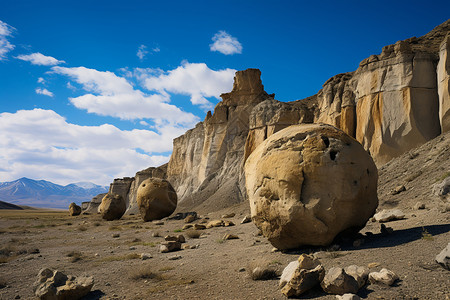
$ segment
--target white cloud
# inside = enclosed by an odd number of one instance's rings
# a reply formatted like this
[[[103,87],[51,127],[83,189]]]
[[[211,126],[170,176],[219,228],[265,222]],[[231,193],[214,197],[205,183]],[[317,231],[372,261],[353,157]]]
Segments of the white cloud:
[[[44,78],[40,77],[39,77],[37,81],[39,83],[45,83],[45,82]]]
[[[0,113],[0,178],[4,181],[14,180],[24,176],[39,179],[43,179],[62,184],[83,180],[95,182],[101,184],[109,184],[113,178],[129,176],[140,170],[150,166],[158,166],[168,161],[169,157],[158,153],[164,153],[171,150],[173,139],[182,133],[184,129],[171,126],[162,127],[159,133],[148,130],[121,130],[112,125],[105,124],[98,126],[82,126],[69,123],[61,116],[51,110],[36,109],[32,110],[21,110],[14,113]]]
[[[136,54],[141,61],[143,60],[148,53],[147,48],[148,47],[144,45],[140,45],[138,49],[137,54]]]
[[[203,63],[192,63],[184,62],[178,68],[165,72],[159,69],[136,69],[135,72],[137,78],[143,81],[144,86],[151,91],[157,91],[161,93],[173,93],[187,95],[191,96],[191,101],[193,105],[198,105],[204,109],[209,109],[213,108],[213,104],[205,98],[208,97],[214,97],[218,100],[221,93],[227,92],[231,91],[233,84],[233,80],[236,70],[232,69],[227,69],[216,71],[209,69],[207,65]]]
[[[140,121],[139,124],[145,126],[150,126],[150,124],[145,121]]]
[[[156,53],[160,52],[160,48],[158,47],[156,47],[151,50]]]
[[[224,31],[219,31],[213,36],[212,41],[215,43],[210,44],[210,50],[213,51],[217,51],[223,54],[227,55],[238,54],[242,53],[242,46],[240,42],[234,37]]]
[[[55,96],[54,95],[54,94],[45,88],[36,88],[35,92],[38,94],[45,95],[51,97]]]
[[[61,60],[58,60],[50,56],[46,56],[40,53],[31,53],[33,54],[25,55],[20,55],[15,58],[25,61],[28,61],[34,65],[50,66],[54,66],[65,62]]]
[[[14,45],[13,45],[9,42],[7,38],[11,36],[13,31],[15,30],[14,28],[6,23],[5,23],[0,20],[0,60],[6,59],[5,58],[7,53],[12,50],[14,49]]]
[[[168,103],[170,99],[168,95],[158,94],[148,95],[139,90],[135,90],[133,86],[124,78],[120,77],[109,71],[104,72],[83,67],[72,68],[58,67],[52,67],[53,72],[68,76],[78,83],[82,85],[83,89],[91,93],[70,99],[71,103],[80,109],[85,109],[90,113],[94,113],[99,115],[116,117],[125,120],[146,119],[150,119],[158,125],[168,124],[179,125],[189,128],[199,121],[198,117],[190,113],[182,111],[181,109]]]

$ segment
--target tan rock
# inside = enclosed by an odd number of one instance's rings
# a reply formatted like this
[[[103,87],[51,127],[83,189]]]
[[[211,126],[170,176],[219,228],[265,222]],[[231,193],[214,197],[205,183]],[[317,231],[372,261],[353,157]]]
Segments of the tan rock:
[[[450,34],[447,35],[441,44],[439,54],[439,62],[437,66],[437,81],[438,85],[439,105],[439,116],[441,127],[442,132],[446,132],[450,130],[450,87],[449,83],[450,73]]]
[[[247,215],[241,220],[241,224],[243,224],[250,223],[251,221],[251,217],[248,215]]]
[[[239,239],[240,238],[236,235],[234,234],[225,234],[223,238],[223,240]]]
[[[194,224],[192,228],[194,230],[203,230],[207,228],[207,227],[206,225],[198,224]]]
[[[76,204],[77,203],[72,202],[71,204],[70,202],[69,209],[69,215],[72,216],[77,216],[81,214],[81,207]]]
[[[329,245],[338,233],[350,228],[362,228],[374,213],[378,204],[377,193],[377,170],[371,158],[357,142],[343,132],[331,126],[322,124],[294,125],[278,132],[267,139],[249,156],[245,165],[246,186],[251,210],[252,220],[273,245],[279,249],[295,248],[305,245]]]
[[[227,213],[229,214],[225,214],[220,217],[222,218],[233,218],[235,215],[235,213]]]
[[[181,243],[185,243],[185,237],[182,235],[178,235],[176,236],[165,236],[165,240],[168,241],[175,241]]]
[[[137,202],[141,216],[145,221],[158,220],[168,216],[173,213],[177,206],[177,195],[170,183],[166,180],[158,178],[150,178],[143,181],[139,187],[137,194]]]
[[[369,270],[368,268],[363,266],[351,265],[352,266],[345,267],[344,270],[347,274],[351,276],[358,282],[359,288],[362,288],[366,283],[368,278]]]
[[[126,210],[126,205],[125,201],[121,195],[117,194],[106,194],[101,203],[98,209],[100,214],[102,215],[102,218],[108,221],[117,220],[121,218],[124,214]]]
[[[192,215],[188,215],[184,220],[185,223],[190,223],[196,220],[196,216]]]
[[[379,272],[370,272],[368,277],[371,284],[380,284],[391,285],[400,278],[393,272],[385,268],[384,268]]]
[[[405,218],[405,213],[404,213],[399,209],[392,209],[390,210],[383,210],[379,212],[374,215],[374,219],[379,222],[387,222],[396,220],[400,220]]]
[[[341,268],[335,267],[329,269],[322,281],[321,285],[324,291],[330,294],[336,294],[343,295],[341,294],[351,293],[355,294],[358,292],[359,288],[358,282],[353,277],[349,275]]]
[[[313,269],[305,269],[297,268],[292,276],[288,282],[282,287],[281,292],[283,294],[287,297],[292,297],[296,296],[297,297],[316,286],[320,283],[323,278],[325,274],[325,268],[321,265],[319,265]]]
[[[209,228],[207,229],[214,227],[220,227],[224,226],[224,221],[222,220],[214,220],[209,222],[208,222],[206,226],[206,228]]]
[[[191,228],[195,226],[192,224],[185,224],[182,228],[182,230],[186,230]]]
[[[167,241],[160,244],[160,252],[163,253],[171,252],[181,250],[181,243],[177,241]]]

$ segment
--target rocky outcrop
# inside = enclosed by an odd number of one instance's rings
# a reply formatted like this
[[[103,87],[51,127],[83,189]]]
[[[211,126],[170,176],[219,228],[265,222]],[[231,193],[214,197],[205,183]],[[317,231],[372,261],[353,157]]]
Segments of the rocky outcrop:
[[[99,207],[101,203],[103,198],[107,193],[102,193],[92,198],[92,199],[89,203],[86,209],[86,210],[83,211],[83,214],[94,214],[98,213],[98,207]]]
[[[193,206],[203,203],[205,205],[212,205],[216,208],[220,208],[221,203],[226,205],[242,201],[244,193],[244,182],[242,174],[242,167],[244,159],[244,148],[249,130],[249,117],[254,107],[266,99],[273,99],[273,96],[269,96],[264,90],[260,77],[260,71],[256,69],[250,69],[236,72],[233,89],[230,93],[222,94],[222,101],[216,106],[213,114],[208,113],[204,121],[197,124],[195,128],[186,132],[183,136],[175,139],[171,158],[168,165],[167,178],[174,186],[180,199],[180,205]]]
[[[177,206],[177,195],[171,184],[167,180],[158,178],[148,178],[142,182],[137,191],[137,202],[141,216],[145,222],[146,221],[159,220],[172,214]]]
[[[338,234],[344,231],[361,229],[373,215],[378,204],[377,193],[377,169],[372,159],[354,139],[332,126],[323,124],[304,124],[291,126],[280,131],[270,137],[254,150],[245,163],[245,174],[247,193],[250,203],[252,220],[273,245],[279,249],[290,249],[307,245],[324,246],[329,245]]]
[[[439,62],[437,68],[437,79],[439,99],[439,115],[442,132],[450,131],[450,87],[449,83],[450,71],[450,34],[447,35],[440,46],[439,53]]]

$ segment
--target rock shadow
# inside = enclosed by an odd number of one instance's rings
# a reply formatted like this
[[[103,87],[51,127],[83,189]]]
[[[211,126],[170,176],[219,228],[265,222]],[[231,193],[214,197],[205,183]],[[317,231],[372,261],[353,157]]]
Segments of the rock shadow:
[[[85,296],[79,299],[82,300],[98,300],[107,295],[100,290],[94,290],[90,292]]]

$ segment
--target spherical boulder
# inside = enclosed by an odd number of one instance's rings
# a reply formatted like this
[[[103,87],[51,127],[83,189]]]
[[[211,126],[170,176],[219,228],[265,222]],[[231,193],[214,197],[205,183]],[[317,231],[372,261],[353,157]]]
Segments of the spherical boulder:
[[[102,218],[108,221],[117,220],[121,218],[124,214],[126,210],[126,205],[125,201],[121,195],[117,194],[106,194],[103,198],[101,203],[97,211],[102,215]]]
[[[171,184],[167,180],[158,178],[148,178],[141,183],[137,191],[137,202],[141,216],[146,221],[159,220],[172,214],[177,206],[177,195]]]
[[[248,158],[245,164],[246,189],[250,204],[252,220],[273,245],[279,249],[291,249],[309,245],[316,246],[328,246],[339,233],[360,230],[373,215],[378,205],[377,190],[377,169],[371,157],[357,141],[333,126],[322,124],[302,124],[290,126],[274,134],[257,147]]]
[[[76,216],[80,215],[82,210],[81,207],[76,204],[77,203],[72,202],[71,204],[70,202],[69,209],[69,215],[72,216]]]

